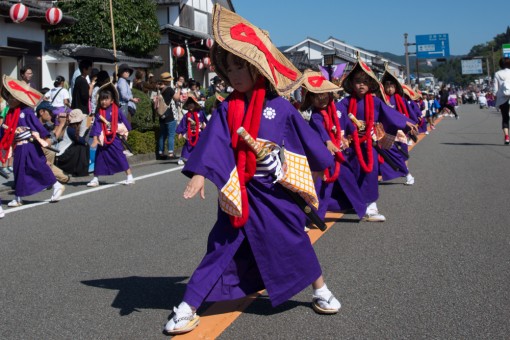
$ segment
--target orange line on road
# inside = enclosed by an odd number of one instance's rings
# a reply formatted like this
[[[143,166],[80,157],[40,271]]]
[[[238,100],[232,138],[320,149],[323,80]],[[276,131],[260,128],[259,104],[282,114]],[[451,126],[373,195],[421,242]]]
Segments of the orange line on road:
[[[259,291],[259,292],[252,294],[240,299],[217,302],[210,306],[200,317],[200,324],[196,329],[189,333],[175,336],[179,339],[206,339],[208,340],[217,338],[224,330],[232,324],[253,301],[266,291]],[[325,215],[327,219],[331,219],[332,221],[326,223],[327,229],[323,232],[318,229],[311,229],[308,234],[312,244],[313,244],[330,229],[335,222],[344,215],[341,213],[335,213],[329,212]]]

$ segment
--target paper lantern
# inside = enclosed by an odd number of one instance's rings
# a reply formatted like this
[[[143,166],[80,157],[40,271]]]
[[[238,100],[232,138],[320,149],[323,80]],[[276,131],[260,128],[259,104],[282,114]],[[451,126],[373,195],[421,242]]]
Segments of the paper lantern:
[[[24,5],[22,3],[18,3],[13,5],[12,5],[9,12],[11,20],[15,23],[21,23],[27,19],[28,15],[28,8]]]
[[[61,9],[60,9],[56,7],[52,7],[46,11],[46,18],[47,22],[51,25],[55,25],[59,23],[62,19],[63,14]]]
[[[190,60],[193,64],[196,60],[196,59],[193,55],[191,57],[190,55]]]
[[[215,41],[211,38],[208,38],[206,41],[206,45],[209,49],[213,46],[214,42]]]
[[[206,66],[210,66],[211,62],[210,58],[209,57],[205,57],[203,60],[203,64]]]
[[[184,48],[181,47],[181,46],[177,46],[173,48],[172,52],[173,56],[178,58],[184,56],[185,52]]]
[[[197,64],[197,68],[200,70],[202,70],[204,67],[204,63],[201,61],[200,60]]]

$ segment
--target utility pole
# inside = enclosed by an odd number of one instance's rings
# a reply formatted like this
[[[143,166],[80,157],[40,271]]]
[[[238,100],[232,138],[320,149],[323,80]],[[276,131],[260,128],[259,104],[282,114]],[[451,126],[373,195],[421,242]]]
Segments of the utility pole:
[[[404,33],[404,39],[405,53],[406,65],[406,69],[407,75],[406,76],[408,85],[409,84],[411,84],[410,74],[409,57],[410,53],[408,51],[408,46],[415,45],[417,44],[415,43],[408,43],[407,39],[408,37],[408,33]]]
[[[404,41],[405,51],[406,69],[406,78],[408,83],[410,84],[410,72],[409,63],[408,44],[407,40],[408,36],[408,33],[404,33]]]

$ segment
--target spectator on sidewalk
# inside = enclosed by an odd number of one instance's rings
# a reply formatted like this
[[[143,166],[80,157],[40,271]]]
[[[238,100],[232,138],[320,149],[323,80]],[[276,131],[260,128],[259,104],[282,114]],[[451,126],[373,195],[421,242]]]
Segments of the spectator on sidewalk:
[[[501,114],[502,118],[502,127],[504,134],[504,141],[505,145],[510,145],[509,130],[509,125],[510,97],[506,96],[503,92],[504,89],[502,85],[510,83],[510,58],[506,57],[500,59],[499,64],[501,69],[495,73],[494,78],[494,91],[496,94],[496,101],[495,106],[500,109]]]
[[[56,165],[65,172],[74,176],[79,177],[88,176],[89,158],[89,146],[88,142],[80,132],[80,128],[87,115],[83,114],[80,109],[74,109],[69,113],[68,120],[68,124],[64,132],[63,140],[59,144],[59,152],[56,156]]]
[[[183,84],[179,81],[176,82],[175,91],[170,85],[173,78],[169,72],[165,72],[160,75],[159,82],[159,92],[163,99],[167,107],[167,109],[163,115],[159,117],[160,129],[160,133],[158,143],[158,155],[161,159],[164,153],[165,141],[167,138],[168,152],[168,158],[172,159],[176,159],[174,150],[176,122],[175,117],[176,113],[176,106],[171,104],[173,102],[177,102],[180,97]]]
[[[80,76],[77,77],[75,81],[74,86],[72,93],[72,98],[71,109],[80,109],[84,113],[89,114],[90,111],[89,104],[90,97],[89,92],[89,82],[87,78],[90,74],[93,64],[91,60],[81,60],[79,63]]]

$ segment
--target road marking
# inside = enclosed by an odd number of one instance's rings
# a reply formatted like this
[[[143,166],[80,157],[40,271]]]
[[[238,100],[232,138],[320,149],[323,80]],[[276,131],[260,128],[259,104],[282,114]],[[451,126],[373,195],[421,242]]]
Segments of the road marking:
[[[103,190],[122,185],[126,181],[124,180],[112,184],[102,185],[66,195],[62,196],[60,199],[60,201],[71,198]],[[6,214],[16,212],[50,203],[50,199],[49,199],[36,203],[32,203],[18,207],[9,208],[3,211]],[[161,171],[140,176],[133,178],[137,181],[161,175],[183,169],[183,165],[178,167]]]

